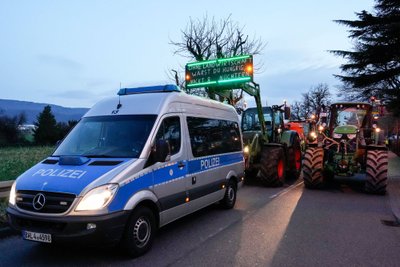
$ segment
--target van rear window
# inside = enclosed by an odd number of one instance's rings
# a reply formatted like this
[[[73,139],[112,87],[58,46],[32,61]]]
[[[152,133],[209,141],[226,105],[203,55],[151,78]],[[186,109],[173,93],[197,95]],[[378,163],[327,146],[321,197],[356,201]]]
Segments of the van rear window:
[[[189,130],[190,139],[192,152],[194,157],[199,157],[218,154],[233,152],[242,150],[241,138],[238,124],[235,122],[223,120],[215,119],[191,117],[187,117],[187,122]]]

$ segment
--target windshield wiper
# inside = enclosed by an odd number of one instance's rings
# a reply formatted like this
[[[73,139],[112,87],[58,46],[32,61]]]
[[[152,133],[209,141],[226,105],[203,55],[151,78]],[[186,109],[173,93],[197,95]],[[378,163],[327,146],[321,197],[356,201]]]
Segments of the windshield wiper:
[[[87,155],[82,155],[82,157],[95,158],[113,158],[113,156],[102,154],[89,154]]]

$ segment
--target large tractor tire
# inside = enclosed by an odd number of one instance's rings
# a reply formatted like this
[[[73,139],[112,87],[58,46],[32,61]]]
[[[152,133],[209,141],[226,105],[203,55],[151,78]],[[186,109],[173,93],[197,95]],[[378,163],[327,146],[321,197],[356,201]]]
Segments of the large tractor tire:
[[[369,193],[376,194],[382,194],[382,195],[386,193],[387,179],[388,159],[388,155],[387,151],[377,150],[368,150],[367,153],[366,172],[366,176],[365,191]]]
[[[261,163],[260,172],[260,176],[262,183],[266,186],[275,187],[282,186],[284,182],[285,178],[285,162],[284,151],[282,147],[269,147],[267,146],[262,148],[260,163]]]
[[[306,188],[313,189],[319,189],[324,186],[323,165],[324,152],[322,148],[312,147],[306,148],[303,164],[303,174],[304,184]]]
[[[299,177],[301,173],[302,165],[302,155],[301,148],[300,139],[298,135],[297,134],[292,145],[288,150],[288,161],[289,167],[287,172],[287,176],[293,179],[297,180]]]

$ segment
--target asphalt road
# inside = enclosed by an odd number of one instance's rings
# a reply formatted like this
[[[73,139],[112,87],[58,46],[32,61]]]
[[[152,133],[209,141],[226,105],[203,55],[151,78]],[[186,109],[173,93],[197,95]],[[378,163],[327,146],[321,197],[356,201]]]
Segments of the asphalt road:
[[[389,196],[378,196],[363,194],[356,182],[338,186],[322,191],[306,190],[300,180],[281,188],[265,188],[257,184],[246,185],[240,190],[235,208],[231,210],[223,210],[214,205],[173,223],[161,229],[150,252],[138,259],[129,259],[116,248],[89,248],[77,246],[59,247],[50,247],[27,241],[15,236],[0,240],[0,266],[107,266],[111,265],[124,266],[400,266],[400,227],[386,226],[381,220],[392,222],[394,218],[390,206]]]

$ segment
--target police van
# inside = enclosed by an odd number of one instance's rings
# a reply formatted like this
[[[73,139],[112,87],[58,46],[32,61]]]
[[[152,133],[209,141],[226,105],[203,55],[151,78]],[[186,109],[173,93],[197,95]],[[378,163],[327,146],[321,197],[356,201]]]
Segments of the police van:
[[[22,174],[12,186],[7,212],[10,224],[16,229],[21,231],[25,240],[51,243],[76,240],[80,242],[97,243],[121,243],[131,256],[137,256],[146,252],[151,246],[157,229],[179,218],[216,202],[228,209],[235,205],[236,193],[243,180],[244,172],[244,158],[242,150],[242,140],[237,113],[233,107],[211,100],[189,95],[181,91],[174,85],[159,86],[120,89],[118,96],[104,100],[94,105],[59,145],[52,155]]]

